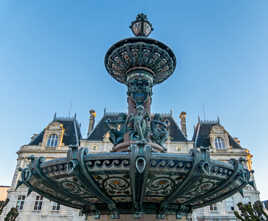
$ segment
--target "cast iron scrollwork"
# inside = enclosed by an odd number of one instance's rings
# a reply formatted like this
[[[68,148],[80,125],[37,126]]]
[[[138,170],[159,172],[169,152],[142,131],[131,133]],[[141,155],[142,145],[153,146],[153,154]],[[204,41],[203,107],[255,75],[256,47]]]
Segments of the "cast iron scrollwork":
[[[127,191],[130,185],[128,181],[122,177],[116,176],[112,176],[114,177],[109,177],[105,180],[103,182],[103,186],[106,191],[109,195],[126,195],[128,193],[129,195],[129,191]]]
[[[167,177],[161,177],[157,176],[152,178],[151,178],[147,184],[148,191],[147,191],[146,195],[156,195],[167,196],[174,191],[175,183],[171,178]]]

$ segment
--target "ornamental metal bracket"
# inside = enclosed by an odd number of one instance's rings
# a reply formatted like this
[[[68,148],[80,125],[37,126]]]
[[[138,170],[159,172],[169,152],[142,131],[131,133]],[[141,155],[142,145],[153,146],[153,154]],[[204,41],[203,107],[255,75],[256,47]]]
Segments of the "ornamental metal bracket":
[[[38,179],[43,180],[38,174],[37,170],[41,171],[40,170],[40,163],[45,159],[43,158],[35,158],[34,156],[30,156],[28,159],[31,161],[27,167],[23,169],[20,169],[21,173],[21,180],[20,180],[18,185],[24,184],[25,185],[28,187],[28,191],[27,195],[28,197],[31,193],[33,191],[53,201],[58,203],[63,204],[70,207],[78,208],[80,207],[75,207],[72,203],[67,200],[60,200],[55,196],[54,195],[41,190],[37,188],[30,183],[30,181],[34,176]],[[46,181],[41,183],[44,185],[45,186],[47,185]]]
[[[172,202],[187,188],[189,188],[190,184],[194,178],[195,173],[199,173],[200,162],[205,161],[203,160],[208,159],[210,158],[206,155],[208,154],[206,151],[201,153],[196,149],[192,149],[191,152],[191,154],[193,158],[193,163],[192,167],[184,181],[183,181],[181,185],[177,186],[173,193],[172,193],[161,202],[159,210],[159,214],[164,214],[168,208],[168,205]]]
[[[142,144],[132,144],[130,147],[130,153],[129,151],[130,159],[130,163],[131,167],[129,172],[130,176],[131,184],[132,198],[134,205],[134,206],[138,213],[142,213],[143,209],[142,207],[145,189],[146,182],[148,175],[148,169],[150,165],[151,153],[151,146]]]
[[[112,219],[119,219],[119,213],[117,210],[115,202],[104,192],[103,192],[95,182],[94,179],[87,169],[85,162],[85,157],[88,153],[88,149],[86,148],[80,148],[77,154],[75,153],[71,155],[75,158],[71,161],[76,160],[78,163],[78,167],[72,171],[75,173],[75,174],[83,184],[87,187],[88,191],[89,191],[95,194],[97,198],[106,203],[112,215]]]
[[[34,160],[33,164],[33,168],[35,172],[35,174],[34,175],[39,177],[40,180],[42,180],[42,183],[49,188],[49,187],[54,186],[57,191],[58,192],[64,195],[70,197],[68,198],[73,199],[83,201],[83,202],[89,204],[84,199],[80,199],[80,197],[78,197],[73,194],[69,192],[64,190],[59,184],[59,183],[52,180],[42,172],[42,170],[39,165],[45,161],[45,158],[43,157],[41,157]]]

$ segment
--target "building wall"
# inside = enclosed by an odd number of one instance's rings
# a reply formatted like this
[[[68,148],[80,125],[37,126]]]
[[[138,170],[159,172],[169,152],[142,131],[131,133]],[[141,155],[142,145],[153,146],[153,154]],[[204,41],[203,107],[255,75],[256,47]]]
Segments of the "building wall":
[[[8,192],[7,192],[10,187],[8,186],[0,186],[0,201],[5,201],[7,197]]]

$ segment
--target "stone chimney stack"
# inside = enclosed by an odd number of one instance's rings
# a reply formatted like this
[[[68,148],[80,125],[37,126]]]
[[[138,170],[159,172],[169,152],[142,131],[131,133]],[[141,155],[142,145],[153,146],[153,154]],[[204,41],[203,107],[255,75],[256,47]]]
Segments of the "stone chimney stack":
[[[90,132],[92,131],[94,127],[96,114],[95,110],[92,109],[89,111],[90,115],[89,123],[87,136],[89,136]]]
[[[187,136],[186,121],[186,112],[181,112],[179,116],[181,121],[180,120],[181,125],[181,129],[183,133],[185,136],[186,138]]]

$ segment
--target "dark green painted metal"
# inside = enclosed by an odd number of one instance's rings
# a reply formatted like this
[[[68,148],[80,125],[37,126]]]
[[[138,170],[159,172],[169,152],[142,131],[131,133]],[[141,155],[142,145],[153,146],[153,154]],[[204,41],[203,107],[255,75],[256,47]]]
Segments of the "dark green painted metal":
[[[191,182],[196,169],[197,168],[199,164],[201,159],[198,159],[196,150],[193,150],[192,152],[193,160],[193,164],[191,169],[187,176],[187,177],[180,186],[177,187],[175,191],[162,202],[161,202],[159,212],[161,214],[165,213],[165,212],[168,208],[168,204],[172,202],[173,201],[177,198],[179,194],[183,192],[185,187]]]
[[[32,168],[30,163],[29,167],[22,170],[21,178],[21,182],[19,183],[26,185],[30,191],[34,191],[45,197],[61,204],[63,203],[64,205],[75,208],[79,209],[81,207],[72,204],[65,200],[60,200],[55,197],[51,194],[46,193],[43,191],[33,186],[29,183],[29,179],[30,180],[32,176],[31,170]],[[27,171],[27,177],[25,173],[25,172]],[[32,162],[33,164],[33,159]],[[29,195],[28,193],[27,196]]]
[[[190,204],[195,201],[200,200],[200,198],[206,198],[213,195],[214,194],[218,192],[227,186],[236,179],[237,176],[239,171],[238,168],[239,165],[237,160],[233,160],[234,168],[233,174],[230,176],[228,180],[222,183],[223,184],[217,187],[213,190],[208,192],[207,193],[197,197],[185,202],[184,204],[183,202],[183,205],[188,204]]]
[[[32,175],[34,176],[38,177],[36,178],[42,180],[42,184],[50,188],[53,186],[55,190],[63,195],[67,196],[68,198],[83,202],[85,203],[83,204],[91,204],[83,199],[74,195],[69,192],[64,190],[58,183],[52,180],[43,174],[40,168],[40,163],[44,161],[44,158],[39,158],[35,160],[34,159],[33,166],[35,173]]]
[[[248,183],[245,183],[241,185],[230,192],[222,195],[218,197],[216,198],[218,199],[211,200],[207,202],[194,206],[193,209],[194,209],[207,206],[218,202],[223,200],[231,196],[236,193],[240,190],[244,188],[247,184]]]
[[[136,159],[138,155],[138,149],[135,144],[132,144],[130,147],[130,153],[129,151],[130,159],[130,170],[129,170],[131,185],[131,189],[132,195],[133,205],[136,211],[137,210],[139,209],[138,204],[137,197],[138,199],[137,192],[136,185],[137,187],[136,180],[136,164],[135,166]]]
[[[131,23],[130,28],[132,31],[134,35],[139,36],[148,37],[153,29],[152,24],[148,21],[147,17],[148,16],[142,13],[141,13],[136,16],[136,20],[132,22]],[[138,22],[140,25],[139,24],[140,30],[136,33],[135,34],[134,27]],[[145,26],[144,22],[145,23],[147,24],[149,29],[148,32],[145,32],[144,28]]]
[[[152,153],[149,146],[145,148],[146,144],[133,144],[129,153],[120,153],[122,152],[95,154],[88,154],[85,148],[71,150],[68,154],[68,158],[56,161],[47,162],[43,162],[39,159],[33,160],[27,168],[23,169],[22,183],[26,184],[30,189],[39,193],[52,200],[60,203],[64,205],[82,209],[86,213],[90,215],[94,215],[112,214],[112,217],[119,218],[119,214],[135,214],[139,217],[143,214],[157,214],[158,218],[162,218],[169,214],[180,215],[191,211],[192,208],[197,208],[223,199],[236,192],[249,183],[249,172],[242,167],[242,162],[234,161],[234,164],[220,163],[210,159],[207,151],[202,149],[199,151],[195,149],[189,154]],[[61,190],[55,183],[48,180],[44,175],[40,174],[40,168],[46,168],[49,174],[49,167],[54,167],[58,164],[69,164],[68,172],[65,176],[72,175],[89,191],[103,203],[91,203],[91,206],[83,199],[83,195],[75,199],[81,201],[81,205],[73,205],[66,201],[74,194]],[[174,200],[179,199],[184,194],[191,190],[191,186],[200,180],[203,176],[209,179],[215,176],[212,171],[209,174],[210,169],[206,167],[207,165],[224,167],[229,171],[234,171],[230,176],[218,174],[224,182],[216,188],[210,189],[206,193],[201,195],[197,192],[193,196],[193,200],[180,204],[174,203]],[[168,175],[178,176],[182,173],[185,174],[182,183],[179,183],[171,193],[162,201],[155,202],[155,200],[148,202],[148,197],[162,198],[160,195],[153,196],[147,194],[146,190],[151,184],[147,182],[149,173],[157,175],[160,180]],[[106,175],[112,178],[129,172],[129,176],[131,191],[130,195],[121,196],[123,201],[113,201],[111,196],[96,182],[94,177],[101,175]],[[58,198],[47,193],[30,184],[33,179],[38,179],[44,185],[67,196],[65,199]],[[196,199],[197,203],[201,198],[210,197],[212,193],[226,189],[229,191],[199,205],[190,206]],[[132,197],[131,202],[124,202],[124,197]],[[234,183],[238,181],[242,184],[238,187],[235,187]],[[228,189],[230,185],[234,185],[233,189]],[[143,201],[146,196],[147,202]],[[140,164],[136,163],[140,159]],[[128,164],[123,165],[124,161]]]
[[[79,165],[81,169],[78,173],[77,171],[76,174],[84,184],[85,185],[87,186],[90,191],[95,193],[97,198],[98,198],[102,201],[107,204],[112,213],[114,218],[116,218],[118,213],[116,206],[116,205],[112,199],[108,197],[106,193],[101,190],[98,185],[94,182],[94,178],[92,177],[87,169],[85,164],[84,159],[87,154],[87,152],[88,150],[84,148],[81,148],[78,153],[77,155],[78,157],[77,158]]]
[[[106,54],[105,59],[105,66],[108,72],[118,81],[127,85],[127,78],[129,71],[135,69],[149,71],[154,78],[153,85],[160,83],[167,79],[174,71],[176,67],[176,58],[174,54],[170,48],[161,42],[154,39],[137,37],[133,38],[124,39],[116,43],[110,48]],[[138,50],[137,56],[133,56],[133,51]],[[149,54],[143,53],[143,49],[147,49]],[[121,59],[126,60],[120,63]],[[121,63],[124,63],[123,67]],[[116,57],[117,61],[114,60]],[[127,58],[129,62],[126,61]],[[157,58],[157,56],[161,56]],[[127,64],[127,66],[124,65]]]

